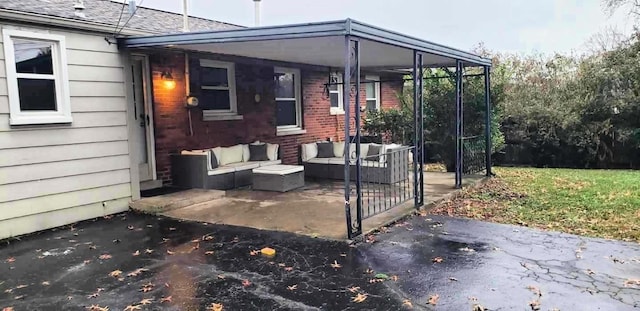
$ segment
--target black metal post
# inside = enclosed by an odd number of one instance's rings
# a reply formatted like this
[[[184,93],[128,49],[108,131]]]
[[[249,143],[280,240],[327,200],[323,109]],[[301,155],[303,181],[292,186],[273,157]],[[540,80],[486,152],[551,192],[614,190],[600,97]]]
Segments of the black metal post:
[[[418,107],[419,93],[421,93],[420,86],[418,82],[419,77],[418,60],[419,55],[420,55],[418,51],[414,50],[413,57],[413,105],[414,129],[413,142],[414,146],[413,155],[413,173],[414,205],[417,209],[419,206],[419,195],[418,180],[419,176],[418,171],[418,158],[419,128],[420,128],[418,123],[419,119],[418,112]]]
[[[350,180],[350,117],[350,97],[351,77],[352,57],[353,53],[351,44],[352,38],[348,34],[345,38],[345,52],[343,80],[343,99],[345,139],[344,188],[345,208],[347,228],[347,235],[349,239],[351,239],[362,232],[361,220],[360,216],[361,214],[359,209],[357,212],[357,228],[354,228],[352,221],[350,199],[350,193],[351,189]],[[356,153],[359,149],[359,143],[356,147]],[[360,192],[356,195],[360,196]]]
[[[353,50],[354,72],[349,73],[355,75],[355,105],[354,110],[355,118],[356,142],[356,197],[357,209],[356,214],[358,226],[358,232],[361,232],[362,225],[362,187],[361,154],[361,121],[360,98],[360,44],[360,40],[352,38],[351,41],[353,45]]]
[[[463,102],[462,97],[463,87],[462,72],[463,68],[462,61],[458,60],[456,62],[456,154],[455,177],[455,188],[462,188],[462,179],[463,157],[463,125],[462,127],[463,119]]]
[[[420,191],[419,204],[420,206],[424,205],[424,158],[425,154],[424,145],[425,147],[424,140],[424,77],[423,58],[423,54],[419,54],[419,93],[420,99],[418,103],[419,107],[419,130],[420,128],[419,137],[419,146],[420,150],[419,157],[419,173],[420,185],[419,183]]]
[[[484,66],[485,92],[485,154],[486,176],[492,176],[492,161],[491,156],[492,150],[491,123],[492,113],[491,100],[491,96],[490,89],[491,91],[490,76],[490,66]]]

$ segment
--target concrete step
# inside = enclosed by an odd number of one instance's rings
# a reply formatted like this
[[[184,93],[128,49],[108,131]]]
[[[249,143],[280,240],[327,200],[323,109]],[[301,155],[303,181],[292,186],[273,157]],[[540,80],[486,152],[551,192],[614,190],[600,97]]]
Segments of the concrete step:
[[[188,189],[190,190],[181,191],[168,194],[144,198],[130,203],[130,208],[137,211],[149,214],[157,214],[197,204],[222,198],[225,196],[225,191],[219,190],[195,189]]]

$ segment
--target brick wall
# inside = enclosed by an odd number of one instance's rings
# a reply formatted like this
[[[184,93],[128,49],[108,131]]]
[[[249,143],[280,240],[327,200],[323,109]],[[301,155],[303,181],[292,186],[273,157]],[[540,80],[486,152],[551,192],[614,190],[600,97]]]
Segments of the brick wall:
[[[188,111],[185,107],[186,92],[184,66],[184,56],[180,54],[150,54],[151,69],[153,77],[153,96],[156,154],[156,165],[158,178],[170,184],[170,171],[169,154],[185,149],[201,149],[219,146],[228,146],[240,143],[249,143],[257,140],[281,144],[283,164],[298,164],[298,148],[300,144],[329,139],[336,141],[344,141],[344,115],[331,115],[329,98],[325,92],[325,85],[328,79],[328,73],[304,69],[302,71],[303,123],[306,134],[283,136],[276,136],[276,107],[273,90],[273,65],[267,65],[258,60],[246,63],[236,62],[236,88],[238,113],[243,116],[243,120],[215,121],[202,121],[202,110],[197,108],[190,110],[194,135],[190,135],[188,116]],[[402,81],[381,83],[381,105],[384,109],[399,106],[399,101],[396,94],[402,91]],[[161,73],[169,68],[177,86],[171,90],[167,89],[161,81]],[[361,86],[361,104],[365,104],[365,89]],[[258,104],[254,99],[256,94],[260,94],[261,100]],[[355,134],[353,118],[351,122],[351,134]],[[352,117],[354,112],[354,98],[351,105]]]

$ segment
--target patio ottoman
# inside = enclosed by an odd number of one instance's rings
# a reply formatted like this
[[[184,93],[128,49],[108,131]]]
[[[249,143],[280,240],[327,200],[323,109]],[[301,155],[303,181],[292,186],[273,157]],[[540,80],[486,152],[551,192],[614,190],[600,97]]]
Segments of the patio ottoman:
[[[286,192],[304,186],[304,167],[296,165],[272,165],[268,166],[253,169],[252,173],[253,177],[253,190],[275,191],[282,192]]]

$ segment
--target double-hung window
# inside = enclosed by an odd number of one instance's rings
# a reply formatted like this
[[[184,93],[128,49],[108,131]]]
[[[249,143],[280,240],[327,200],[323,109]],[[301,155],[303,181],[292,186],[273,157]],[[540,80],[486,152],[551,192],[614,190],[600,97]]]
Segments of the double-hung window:
[[[343,81],[341,73],[331,73],[330,78],[330,83],[328,89],[329,89],[330,107],[330,114],[344,114],[343,97],[343,86],[342,81]]]
[[[235,82],[235,67],[233,63],[217,61],[205,59],[200,59],[199,77],[200,87],[199,105],[203,110],[203,115],[205,120],[213,118],[222,115],[237,115],[236,91]]]
[[[17,125],[63,123],[68,123],[72,122],[69,93],[66,56],[65,38],[63,36],[8,29],[3,29],[3,37],[10,112],[10,125]]]
[[[380,80],[379,76],[368,75],[364,78],[368,81],[365,88],[366,94],[366,111],[372,111],[380,109],[380,84],[379,80]]]
[[[278,133],[282,132],[302,130],[301,83],[300,70],[291,68],[274,67],[274,75],[276,110],[276,119]]]

